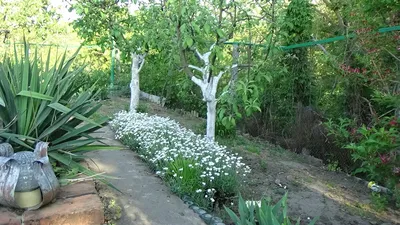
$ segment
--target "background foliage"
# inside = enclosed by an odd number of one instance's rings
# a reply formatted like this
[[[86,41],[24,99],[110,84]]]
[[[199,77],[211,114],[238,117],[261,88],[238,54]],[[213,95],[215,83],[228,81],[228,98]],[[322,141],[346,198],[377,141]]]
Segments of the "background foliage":
[[[218,44],[212,53],[212,72],[235,62],[239,64],[239,71],[223,77],[219,87],[220,96],[218,100],[217,133],[224,136],[234,136],[239,131],[265,138],[294,151],[310,154],[341,167],[345,172],[362,171],[361,176],[377,179],[373,174],[380,173],[371,168],[367,171],[363,169],[369,159],[358,156],[359,146],[377,135],[383,120],[396,119],[395,112],[400,104],[399,31],[376,33],[379,28],[399,25],[400,18],[398,1],[340,1],[326,0],[313,2],[306,0],[278,1],[220,1],[216,0],[194,1],[137,1],[137,10],[133,10],[127,2],[104,1],[91,3],[78,2],[73,6],[82,17],[74,24],[80,35],[89,43],[95,43],[108,47],[113,42],[124,52],[143,50],[149,53],[147,62],[141,75],[141,88],[146,92],[167,97],[167,106],[198,112],[200,116],[205,116],[205,110],[200,91],[184,74],[182,55],[186,55],[190,64],[196,65],[194,50],[204,51],[213,43]],[[305,48],[297,48],[282,52],[281,46],[333,37],[341,35],[350,36],[342,41]],[[370,129],[371,135],[364,140],[347,137],[344,131],[362,133],[363,127]],[[393,142],[383,141],[387,154],[395,155],[399,145],[397,139]],[[380,170],[380,148],[376,147],[369,154],[376,163],[376,170]],[[342,121],[351,121],[351,127],[343,127]],[[234,44],[238,45],[239,56],[234,55]],[[398,133],[398,126],[393,126],[392,131]]]

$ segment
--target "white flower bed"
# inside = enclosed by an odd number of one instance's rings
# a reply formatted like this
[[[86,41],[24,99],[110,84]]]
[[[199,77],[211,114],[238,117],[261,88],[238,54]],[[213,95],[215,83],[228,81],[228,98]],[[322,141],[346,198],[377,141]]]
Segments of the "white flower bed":
[[[167,173],[171,174],[178,179],[185,179],[182,172],[184,168],[179,168],[178,171],[169,171],[168,164],[179,158],[189,159],[194,161],[194,165],[188,164],[189,168],[195,167],[200,168],[201,172],[199,178],[204,189],[197,189],[196,193],[203,193],[212,202],[214,201],[212,193],[218,192],[218,185],[214,183],[226,176],[245,176],[250,172],[250,168],[240,161],[242,158],[226,149],[225,147],[209,141],[204,137],[196,134],[189,130],[181,126],[176,122],[168,118],[156,116],[150,116],[144,113],[132,113],[123,111],[116,114],[114,119],[110,123],[116,134],[116,139],[120,139],[134,141],[138,148],[140,155],[155,166],[158,174],[162,176]]]

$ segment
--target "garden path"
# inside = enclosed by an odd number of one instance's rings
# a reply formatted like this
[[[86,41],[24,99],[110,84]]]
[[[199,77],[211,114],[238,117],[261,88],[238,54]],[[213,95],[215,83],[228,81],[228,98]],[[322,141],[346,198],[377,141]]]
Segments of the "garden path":
[[[138,156],[134,151],[127,149],[118,141],[114,140],[114,132],[107,126],[92,135],[94,136],[101,137],[106,144],[123,147],[123,150],[105,151],[94,151],[87,154],[94,161],[90,163],[90,168],[103,172],[110,176],[118,178],[109,181],[118,189],[123,193],[112,192],[112,194],[122,208],[122,217],[115,223],[122,225],[190,225],[204,225],[201,219],[191,210],[184,204],[182,200],[169,191],[169,187],[165,186],[162,180],[157,177],[150,171],[148,167]],[[110,190],[101,189],[100,196],[102,191],[110,192]]]

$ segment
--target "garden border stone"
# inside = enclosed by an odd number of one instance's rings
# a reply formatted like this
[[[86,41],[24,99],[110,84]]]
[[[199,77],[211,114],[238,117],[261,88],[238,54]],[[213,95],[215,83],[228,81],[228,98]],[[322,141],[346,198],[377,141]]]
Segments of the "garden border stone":
[[[197,214],[198,214],[201,219],[208,225],[226,225],[220,217],[214,216],[210,213],[209,213],[204,209],[198,206],[194,203],[190,197],[185,195],[186,196],[181,197],[182,201],[184,201],[185,204]]]

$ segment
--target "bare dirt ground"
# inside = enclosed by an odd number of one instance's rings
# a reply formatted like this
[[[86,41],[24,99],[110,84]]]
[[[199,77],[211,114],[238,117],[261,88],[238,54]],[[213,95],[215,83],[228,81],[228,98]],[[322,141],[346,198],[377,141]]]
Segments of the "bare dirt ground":
[[[279,184],[287,188],[289,193],[288,200],[290,211],[295,218],[300,217],[303,221],[307,221],[307,218],[320,217],[318,224],[332,225],[347,224],[352,225],[385,224],[396,224],[400,223],[400,213],[392,210],[379,213],[372,209],[370,199],[370,192],[367,188],[365,182],[340,172],[327,171],[322,164],[308,156],[291,156],[284,152],[276,152],[265,149],[258,154],[247,153],[243,154],[246,162],[250,164],[252,168],[252,173],[248,178],[245,190],[248,190],[245,196],[249,198],[259,198],[263,196],[271,196],[274,200],[278,200],[284,193],[285,191]]]
[[[259,200],[264,197],[270,197],[274,200],[280,199],[287,190],[288,194],[288,202],[290,213],[294,218],[300,217],[304,223],[316,216],[320,217],[318,225],[378,225],[400,224],[400,212],[392,209],[388,209],[382,212],[378,212],[373,209],[370,198],[371,192],[367,189],[366,182],[341,172],[328,171],[320,161],[312,157],[293,153],[263,141],[239,135],[236,139],[224,139],[218,140],[241,155],[246,163],[252,168],[252,173],[248,176],[242,189],[242,195],[249,200]],[[147,103],[148,114],[155,114],[172,118],[190,129],[198,129],[205,120],[163,108],[154,104]],[[130,100],[122,98],[114,98],[105,101],[102,110],[102,114],[111,115],[126,107]]]

